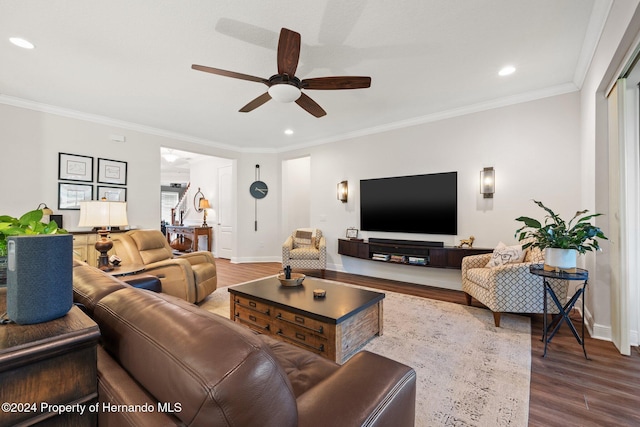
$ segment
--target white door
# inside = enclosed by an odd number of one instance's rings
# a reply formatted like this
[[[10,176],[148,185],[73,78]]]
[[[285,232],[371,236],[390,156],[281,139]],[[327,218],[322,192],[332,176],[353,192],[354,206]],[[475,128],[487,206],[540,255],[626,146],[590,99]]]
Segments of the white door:
[[[219,200],[218,227],[219,232],[218,239],[217,256],[221,258],[231,259],[233,252],[233,232],[232,185],[232,166],[227,166],[218,169],[218,178],[219,190],[218,188]]]

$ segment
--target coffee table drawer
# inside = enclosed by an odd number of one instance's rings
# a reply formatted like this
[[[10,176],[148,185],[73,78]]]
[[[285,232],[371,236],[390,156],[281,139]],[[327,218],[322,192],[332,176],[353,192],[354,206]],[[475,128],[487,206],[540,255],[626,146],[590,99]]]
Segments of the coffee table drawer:
[[[271,320],[269,316],[254,310],[246,308],[240,305],[236,305],[234,311],[235,321],[239,322],[259,332],[264,332],[270,330],[270,326]]]
[[[282,339],[289,341],[299,346],[320,354],[326,354],[327,350],[327,339],[316,335],[308,330],[278,321],[274,322],[274,333]]]
[[[271,312],[271,306],[258,301],[255,301],[245,297],[237,295],[233,297],[234,306],[244,308],[250,310],[269,316]]]
[[[326,335],[326,324],[317,320],[306,317],[298,314],[276,309],[275,314],[275,320],[283,325],[288,325],[296,327],[307,332],[311,332],[315,334],[322,335]]]

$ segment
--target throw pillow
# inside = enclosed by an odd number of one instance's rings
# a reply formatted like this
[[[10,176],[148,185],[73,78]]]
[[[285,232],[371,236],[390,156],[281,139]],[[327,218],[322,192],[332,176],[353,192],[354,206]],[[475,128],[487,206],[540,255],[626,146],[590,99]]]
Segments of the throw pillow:
[[[294,238],[294,248],[316,247],[316,236],[315,229],[297,229]]]
[[[490,260],[485,267],[495,267],[511,263],[519,263],[523,262],[525,255],[521,245],[507,246],[503,242],[499,242],[493,252]]]

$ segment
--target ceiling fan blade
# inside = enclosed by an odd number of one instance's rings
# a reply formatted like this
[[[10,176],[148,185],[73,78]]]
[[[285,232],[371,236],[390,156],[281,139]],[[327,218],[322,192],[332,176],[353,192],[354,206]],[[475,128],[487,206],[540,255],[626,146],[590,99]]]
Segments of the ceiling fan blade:
[[[259,96],[253,100],[251,101],[239,110],[239,112],[249,112],[257,108],[265,103],[271,99],[271,97],[268,92],[265,92],[265,93]]]
[[[191,68],[195,70],[206,72],[219,75],[238,79],[251,81],[263,83],[268,85],[268,80],[263,78],[235,72],[205,66],[193,64]]]
[[[318,104],[308,96],[302,92],[301,95],[295,102],[309,113],[318,118],[326,115],[326,113],[319,104]]]
[[[305,89],[322,90],[331,90],[354,89],[369,88],[371,84],[371,77],[345,76],[337,76],[335,77],[324,77],[307,79],[301,80],[301,87]]]
[[[295,76],[300,54],[301,37],[299,33],[293,31],[282,27],[280,35],[278,46],[277,56],[278,74],[286,74],[291,77]]]

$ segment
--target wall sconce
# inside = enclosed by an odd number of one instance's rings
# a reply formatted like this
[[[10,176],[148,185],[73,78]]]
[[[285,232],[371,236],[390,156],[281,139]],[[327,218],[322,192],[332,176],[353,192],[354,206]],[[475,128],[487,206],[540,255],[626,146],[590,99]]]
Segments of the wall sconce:
[[[348,183],[347,181],[343,181],[338,184],[337,189],[337,197],[341,202],[346,203],[348,199]]]
[[[493,167],[485,167],[480,173],[480,192],[484,198],[493,198],[493,194],[495,193],[495,172]]]

